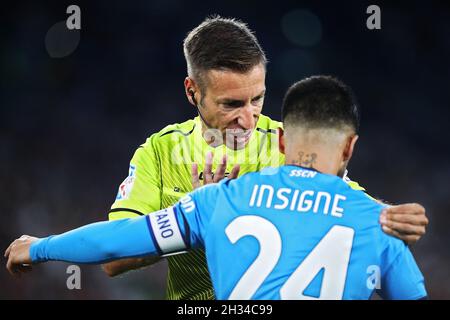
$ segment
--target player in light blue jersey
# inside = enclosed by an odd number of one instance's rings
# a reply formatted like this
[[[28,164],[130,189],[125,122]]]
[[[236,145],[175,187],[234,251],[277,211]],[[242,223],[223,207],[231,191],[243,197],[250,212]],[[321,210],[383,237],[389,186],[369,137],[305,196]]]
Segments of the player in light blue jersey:
[[[8,257],[7,269],[14,275],[29,270],[32,264],[52,260],[60,260],[78,263],[99,263],[125,257],[174,254],[198,247],[205,248],[211,279],[218,299],[369,299],[376,290],[385,299],[421,299],[427,296],[422,275],[409,249],[402,241],[385,234],[379,225],[379,215],[384,206],[370,198],[363,192],[352,189],[342,178],[358,137],[359,118],[356,104],[349,88],[335,78],[319,76],[300,81],[290,88],[283,102],[283,118],[286,134],[280,134],[280,147],[286,156],[286,165],[279,168],[267,168],[260,172],[247,174],[236,180],[224,180],[218,184],[205,186],[185,197],[172,207],[138,218],[96,223],[59,235],[40,239],[25,236],[12,243],[4,255]]]

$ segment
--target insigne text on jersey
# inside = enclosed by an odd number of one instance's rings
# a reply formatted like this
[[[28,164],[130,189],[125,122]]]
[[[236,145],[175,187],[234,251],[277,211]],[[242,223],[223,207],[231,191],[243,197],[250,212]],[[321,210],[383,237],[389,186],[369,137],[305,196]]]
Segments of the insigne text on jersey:
[[[273,186],[269,185],[255,185],[249,202],[249,207],[263,207],[278,210],[287,210],[301,212],[308,212],[312,210],[313,213],[318,213],[320,207],[322,207],[321,213],[327,215],[329,212],[331,216],[341,218],[344,212],[343,208],[339,207],[341,201],[345,201],[346,197],[340,194],[333,194],[323,191],[318,192],[311,190],[305,190],[301,191],[297,189],[285,188],[280,188],[275,190]]]

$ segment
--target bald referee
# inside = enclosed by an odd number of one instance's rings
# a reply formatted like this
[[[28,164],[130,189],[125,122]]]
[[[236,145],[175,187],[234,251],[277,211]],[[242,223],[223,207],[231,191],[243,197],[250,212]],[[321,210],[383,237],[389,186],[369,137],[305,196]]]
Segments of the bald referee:
[[[284,163],[284,156],[279,152],[277,130],[282,124],[261,114],[266,91],[265,80],[267,59],[252,31],[241,21],[215,17],[207,19],[189,33],[184,41],[184,54],[186,59],[188,76],[184,80],[185,93],[190,103],[197,109],[198,117],[182,123],[170,125],[149,137],[136,151],[130,162],[128,175],[119,188],[118,193],[109,213],[109,220],[136,217],[171,206],[187,193],[201,185],[216,182],[227,176],[231,178],[269,166],[277,166]],[[196,250],[186,254],[168,257],[167,299],[214,299],[214,294],[203,250]],[[410,243],[417,241],[425,232],[427,221],[424,208],[416,203],[390,207],[381,217],[384,231]],[[104,264],[103,268],[108,275],[113,276],[158,262],[156,258],[136,258],[120,260]],[[358,184],[347,179],[348,184],[356,189],[362,189]]]

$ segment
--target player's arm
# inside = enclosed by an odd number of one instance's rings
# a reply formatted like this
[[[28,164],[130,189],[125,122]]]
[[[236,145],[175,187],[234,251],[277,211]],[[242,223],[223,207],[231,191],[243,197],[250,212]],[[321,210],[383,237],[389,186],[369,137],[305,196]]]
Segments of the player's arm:
[[[203,235],[214,207],[207,203],[216,203],[218,185],[202,188],[180,200],[175,206],[133,219],[123,219],[114,221],[93,223],[65,233],[40,239],[28,236],[24,236],[12,242],[3,255],[8,259],[6,267],[13,276],[32,270],[30,265],[50,261],[64,261],[73,263],[96,264],[111,260],[129,257],[139,257],[151,255],[160,256],[184,252],[190,248],[202,247],[203,243]]]
[[[380,222],[385,233],[400,239],[409,244],[415,244],[426,232],[426,228],[429,222],[427,217],[425,208],[421,205],[416,203],[409,203],[391,206],[387,206],[380,216]],[[343,178],[351,188],[357,190],[365,191],[365,189],[356,182],[351,180],[347,177]],[[366,193],[370,198],[379,202],[384,203],[380,200],[375,199]]]
[[[161,260],[161,258],[157,256],[149,256],[151,257],[139,258],[129,258],[121,259],[102,264],[102,269],[108,276],[113,277],[124,273],[133,270],[135,270],[149,266]]]
[[[381,287],[377,291],[380,296],[385,299],[396,300],[410,300],[427,299],[427,294],[424,282],[424,278],[410,250],[404,243],[393,238],[389,240],[390,244],[384,253],[383,259],[382,270]]]
[[[93,223],[65,233],[40,239],[32,237],[24,236],[12,242],[5,252],[5,256],[8,260],[7,264],[7,268],[10,273],[14,275],[25,271],[26,265],[49,261],[63,261],[75,263],[99,263],[119,258],[150,255],[156,255],[158,252],[152,238],[149,228],[148,217],[146,216],[135,219],[126,219],[114,221]]]
[[[126,218],[136,218],[144,214],[144,212],[152,212],[160,209],[161,180],[160,177],[160,166],[158,158],[155,154],[154,145],[157,134],[151,136],[144,145],[137,149],[130,163],[130,174],[120,186],[117,197],[109,214],[109,220],[116,220]],[[102,265],[102,269],[108,276],[113,277],[128,271],[142,268],[153,264],[161,260],[159,257],[144,257],[140,258],[128,258],[109,262]]]

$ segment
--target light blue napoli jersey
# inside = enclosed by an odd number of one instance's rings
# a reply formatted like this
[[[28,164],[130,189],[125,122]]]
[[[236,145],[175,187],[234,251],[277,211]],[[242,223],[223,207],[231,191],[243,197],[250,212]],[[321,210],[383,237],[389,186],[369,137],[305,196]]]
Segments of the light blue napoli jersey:
[[[218,184],[205,186],[185,197],[171,209],[179,226],[178,239],[167,232],[164,237],[164,225],[154,228],[154,241],[165,248],[157,248],[162,255],[181,248],[176,242],[183,242],[186,247],[205,247],[207,260],[212,282],[218,299],[369,299],[376,290],[385,299],[419,299],[427,296],[423,277],[409,249],[402,241],[387,235],[382,231],[378,220],[383,206],[370,198],[363,192],[354,190],[338,177],[295,166],[284,166],[279,168],[267,168],[260,172],[247,174],[236,180],[224,180]],[[158,225],[157,218],[153,216],[151,224]]]

